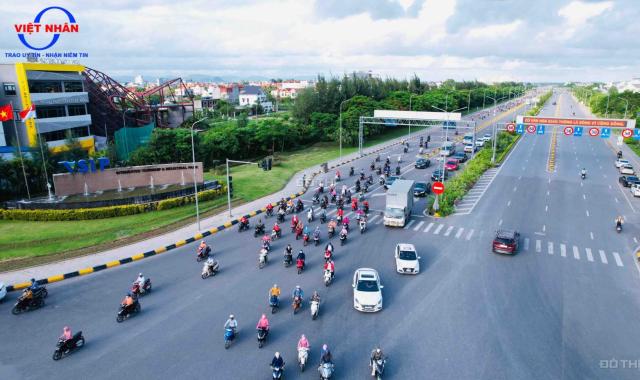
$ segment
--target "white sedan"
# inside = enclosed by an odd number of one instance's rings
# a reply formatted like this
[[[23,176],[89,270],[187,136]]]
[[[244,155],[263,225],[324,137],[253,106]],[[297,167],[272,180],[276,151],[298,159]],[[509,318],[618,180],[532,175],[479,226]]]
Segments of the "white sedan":
[[[466,144],[463,149],[465,153],[473,153],[475,150],[473,144]]]
[[[395,257],[397,272],[404,274],[418,274],[420,269],[419,262],[420,258],[417,254],[414,244],[400,243],[396,245],[395,252]]]
[[[375,269],[367,268],[359,268],[354,273],[352,286],[354,290],[354,308],[359,311],[366,312],[376,312],[382,310],[383,300],[381,289],[384,287],[380,284],[380,279],[378,273]]]
[[[0,301],[2,301],[4,297],[5,297],[7,293],[6,286],[5,287],[4,283],[0,282]]]
[[[640,184],[634,184],[630,187],[630,191],[634,197],[640,197]]]
[[[633,168],[632,165],[628,164],[623,164],[619,169],[621,174],[626,175],[634,175],[635,173]]]
[[[485,142],[483,139],[477,139],[475,143],[476,145],[476,147],[483,147]]]
[[[624,159],[617,159],[615,162],[615,166],[616,168],[620,168],[621,166],[626,164],[630,164],[628,160]]]

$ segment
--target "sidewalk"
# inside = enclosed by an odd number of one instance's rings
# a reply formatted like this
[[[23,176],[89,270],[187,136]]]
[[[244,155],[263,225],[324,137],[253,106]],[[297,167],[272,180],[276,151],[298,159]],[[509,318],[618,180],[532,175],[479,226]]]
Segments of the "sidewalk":
[[[193,236],[199,232],[195,223],[164,234],[124,246],[93,254],[19,270],[0,273],[0,281],[9,284],[15,284],[26,281],[31,278],[41,279],[86,268],[101,265],[116,260],[133,256],[157,248],[164,247]],[[307,184],[317,174],[321,172],[321,165],[316,165],[295,174],[282,190],[231,209],[233,217],[229,217],[228,211],[200,220],[201,230],[205,231],[222,225],[232,220],[248,214],[264,207],[270,202],[274,202],[282,198],[287,198],[294,194],[305,190],[302,185],[303,176],[306,176]],[[407,140],[405,135],[368,148],[363,149],[364,156],[383,150],[398,144],[403,140]],[[329,168],[339,166],[359,158],[358,151],[327,162]],[[484,111],[492,111],[493,107],[466,115],[463,119],[468,119]],[[417,140],[426,130],[416,133],[412,133],[410,140]],[[492,121],[490,118],[479,123],[479,127]],[[515,105],[510,110],[519,106]]]

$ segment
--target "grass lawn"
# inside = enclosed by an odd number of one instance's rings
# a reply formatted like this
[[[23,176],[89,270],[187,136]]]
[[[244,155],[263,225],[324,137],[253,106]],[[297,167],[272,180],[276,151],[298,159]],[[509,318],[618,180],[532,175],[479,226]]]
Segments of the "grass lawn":
[[[304,169],[339,157],[339,145],[333,142],[316,143],[307,148],[289,152],[276,153],[274,164],[271,171],[264,171],[256,165],[239,165],[230,168],[230,174],[233,179],[234,194],[248,201],[254,200],[278,191],[283,188],[294,174]],[[389,131],[383,135],[377,136],[365,142],[365,148],[374,145],[408,134],[408,127],[400,127]],[[226,169],[223,165],[217,170],[205,173],[205,180],[216,179],[222,183],[226,181]],[[357,147],[343,147],[343,156],[357,151]],[[412,127],[412,133],[416,132],[425,128]]]
[[[100,247],[105,249],[125,243],[130,243],[132,237],[137,236],[142,238],[145,233],[162,229],[180,222],[186,223],[195,221],[195,206],[194,204],[172,209],[107,219],[81,221],[47,222],[13,221],[0,220],[0,270],[6,270],[20,265],[14,262],[16,258],[30,258],[55,254],[65,252],[74,251],[71,256],[76,256],[95,251]],[[226,197],[221,197],[199,204],[202,213],[226,206]],[[92,247],[84,252],[83,248]],[[157,247],[148,247],[152,249]]]

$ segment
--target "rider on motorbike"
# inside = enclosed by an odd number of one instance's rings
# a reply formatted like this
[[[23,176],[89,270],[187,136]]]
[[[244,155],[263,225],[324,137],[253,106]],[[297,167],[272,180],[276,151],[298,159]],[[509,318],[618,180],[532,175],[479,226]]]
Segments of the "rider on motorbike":
[[[277,234],[275,235],[279,237],[281,236],[281,231],[280,227],[277,222],[275,222],[273,227],[272,230],[273,231]]]
[[[224,327],[225,329],[229,328],[232,329],[234,334],[236,333],[238,325],[237,321],[232,313],[229,317],[229,319],[225,322]]]
[[[586,170],[584,167],[581,171],[581,176],[586,177]]]
[[[372,367],[372,372],[375,376],[375,368],[376,362],[380,360],[384,361],[385,359],[384,355],[382,351],[379,347],[376,347],[372,352],[370,358],[370,367]]]
[[[270,325],[269,327],[269,322],[265,314],[262,314],[262,315],[256,327],[256,329],[265,331],[265,332],[267,336],[269,331]]]
[[[303,298],[303,291],[300,286],[301,285],[296,285],[292,293],[292,299],[295,299],[296,297],[300,297],[301,302]]]
[[[66,343],[68,340],[72,339],[73,336],[71,330],[68,326],[65,326],[63,329],[63,334],[58,338],[62,341]]]
[[[211,251],[210,246],[209,248],[203,239],[198,247],[198,251],[196,252],[200,255],[204,255],[206,252],[210,252]]]
[[[327,344],[324,344],[322,347],[321,358],[321,364],[328,363],[332,363],[332,355],[329,349]]]
[[[279,352],[276,352],[272,360],[271,365],[272,368],[283,368],[285,364],[284,361]]]
[[[281,292],[280,288],[276,285],[278,284],[274,284],[272,288],[270,289],[269,294],[270,298],[270,302],[272,302],[276,304],[278,303]]]
[[[303,264],[305,260],[305,254],[302,249],[301,249],[297,255],[296,260],[302,260]]]
[[[138,277],[137,278],[134,282],[134,286],[136,283],[141,291],[142,290],[144,286],[146,280],[142,273],[139,273]]]
[[[621,227],[624,222],[624,220],[622,216],[617,216],[615,220],[616,226],[617,227]]]
[[[248,226],[248,218],[245,217],[247,216],[242,216],[241,221],[240,219],[240,223],[242,228],[247,228]]]
[[[257,231],[264,231],[265,226],[261,219],[259,219],[258,222],[255,227]]]
[[[329,270],[331,273],[332,280],[334,278],[335,268],[335,264],[333,260],[331,259],[325,263],[324,266],[324,270]]]
[[[131,294],[129,293],[128,293],[123,300],[121,304],[121,305],[125,310],[128,313],[134,304],[135,302]]]
[[[340,233],[341,236],[345,236],[346,239],[348,232],[348,231],[345,224],[344,226],[343,224],[343,227]]]
[[[307,339],[304,334],[302,334],[297,344],[297,348],[298,350],[303,349],[309,349],[310,347],[310,345]]]

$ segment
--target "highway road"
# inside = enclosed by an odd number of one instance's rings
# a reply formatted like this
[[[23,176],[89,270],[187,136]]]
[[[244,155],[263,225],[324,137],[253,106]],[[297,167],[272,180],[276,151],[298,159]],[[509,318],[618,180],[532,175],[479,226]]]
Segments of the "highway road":
[[[140,378],[199,378],[244,379],[270,378],[269,363],[275,351],[281,351],[286,362],[286,378],[317,378],[314,365],[301,374],[296,366],[296,341],[304,333],[312,343],[311,363],[318,363],[321,344],[328,343],[335,357],[336,378],[367,378],[369,351],[379,343],[389,357],[388,378],[537,379],[637,378],[638,369],[602,369],[600,360],[638,360],[640,352],[633,343],[639,341],[634,321],[638,314],[638,270],[631,255],[637,218],[617,184],[614,153],[601,139],[558,137],[555,173],[547,172],[550,135],[523,137],[470,213],[437,220],[421,214],[424,200],[416,203],[413,219],[404,230],[383,227],[380,216],[372,216],[368,231],[363,235],[352,233],[345,247],[336,246],[336,280],[328,289],[322,284],[321,247],[305,247],[308,268],[300,275],[282,265],[283,246],[291,242],[295,250],[303,247],[286,228],[284,238],[274,243],[270,262],[264,269],[257,269],[258,241],[251,232],[238,233],[235,228],[207,239],[222,267],[218,276],[204,280],[200,278],[201,265],[195,261],[195,245],[185,246],[164,255],[49,286],[50,295],[45,308],[13,317],[9,311],[16,294],[0,307],[0,378],[38,379],[48,377],[109,379],[121,376]],[[299,283],[307,296],[316,288],[323,298],[318,319],[312,322],[307,305],[295,316],[285,302],[277,315],[268,314],[273,329],[264,348],[258,349],[254,327],[261,314],[268,312],[267,291],[276,282],[286,295]],[[361,314],[352,308],[351,276],[359,266],[378,269],[384,286],[384,310],[374,314]],[[118,325],[115,318],[119,303],[140,270],[154,282],[154,292],[141,299],[142,313]],[[422,257],[422,273],[416,276],[396,275],[392,249],[398,241],[414,243]],[[63,325],[85,332],[87,347],[56,363],[50,358]],[[521,253],[510,258],[489,253],[494,231],[500,227],[515,228],[522,232]],[[540,115],[568,116],[579,111],[569,94],[556,93]],[[239,320],[240,335],[228,351],[223,346],[223,325],[230,312]],[[405,156],[404,177],[425,180],[434,169],[414,170],[409,157],[416,155],[416,142]],[[376,185],[369,197],[373,209],[382,210],[384,203],[383,191]],[[618,214],[626,215],[625,231],[619,235],[613,230],[613,218]],[[354,162],[356,173],[362,166],[368,175],[371,156]],[[442,138],[440,129],[432,129],[432,147]],[[588,168],[588,180],[580,181],[579,166]],[[322,244],[327,241],[324,227]]]

